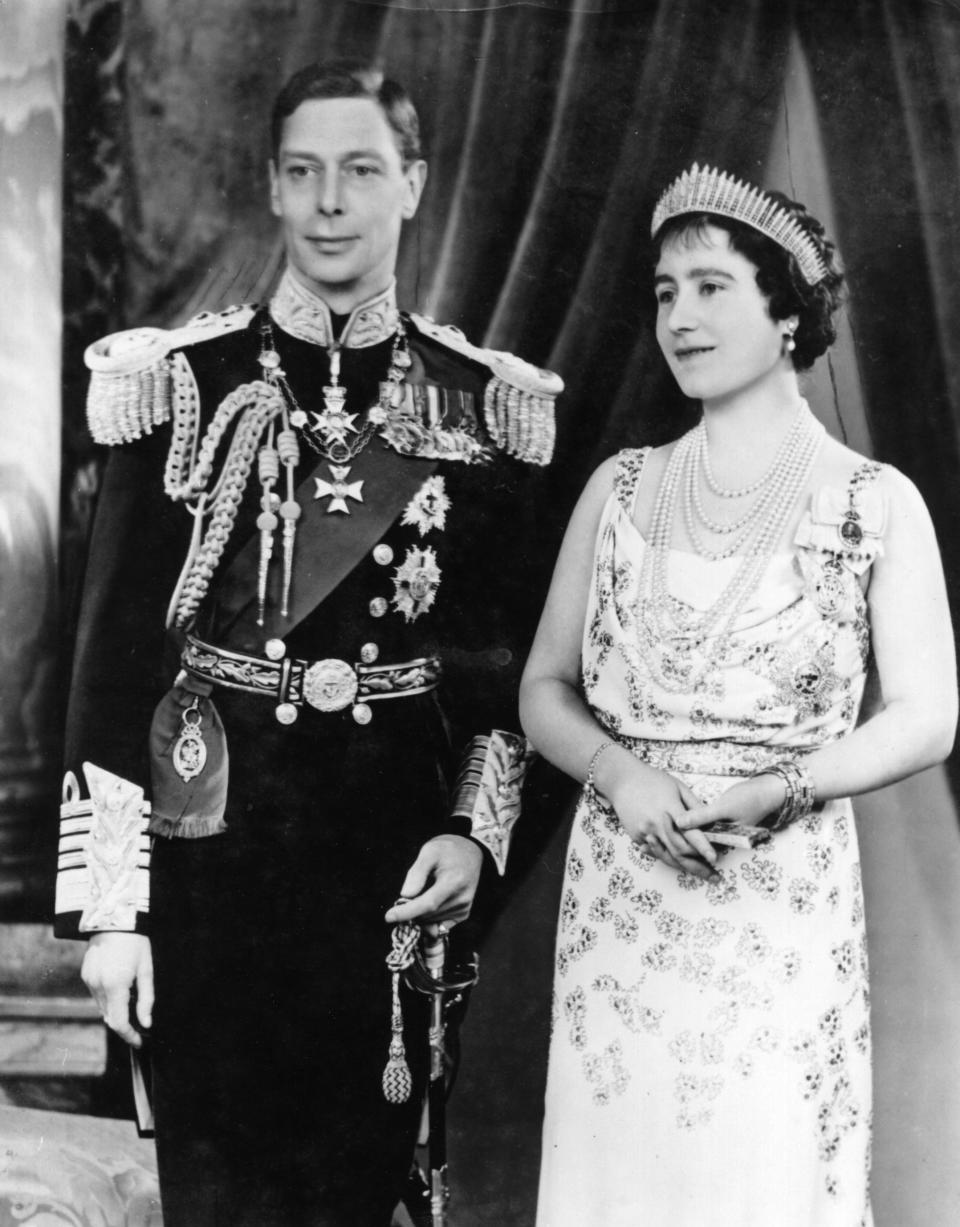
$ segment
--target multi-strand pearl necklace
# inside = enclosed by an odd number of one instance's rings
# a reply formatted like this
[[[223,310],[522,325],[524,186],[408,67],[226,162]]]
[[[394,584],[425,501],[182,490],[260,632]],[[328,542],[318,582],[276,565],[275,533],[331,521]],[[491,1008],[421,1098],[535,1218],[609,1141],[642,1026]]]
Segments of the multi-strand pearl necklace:
[[[802,401],[793,423],[766,472],[753,483],[738,490],[727,490],[717,485],[710,465],[705,423],[701,422],[692,432],[689,451],[685,457],[683,514],[687,533],[697,553],[711,560],[725,559],[740,554],[754,525],[771,513],[782,497],[779,482],[784,465],[795,452],[809,417],[809,410]],[[725,499],[731,500],[757,493],[757,497],[740,517],[728,522],[717,521],[708,515],[704,507],[700,491],[701,474],[709,487]],[[729,539],[724,546],[714,549],[706,544],[700,532],[700,525],[712,533]]]
[[[701,548],[699,535],[690,533],[692,490],[697,477],[702,443],[701,424],[678,442],[664,472],[656,498],[640,580],[644,633],[640,640],[646,665],[660,685],[673,692],[693,689],[707,669],[707,658],[694,670],[694,653],[703,654],[707,641],[712,639],[709,660],[722,658],[740,613],[757,589],[809,477],[825,430],[803,402],[791,431],[766,474],[746,492],[762,491],[755,505],[740,521],[735,550],[711,551]],[[673,529],[682,513],[694,548],[707,559],[728,558],[741,551],[744,558],[716,600],[699,614],[684,606],[682,614],[669,590],[668,565]]]

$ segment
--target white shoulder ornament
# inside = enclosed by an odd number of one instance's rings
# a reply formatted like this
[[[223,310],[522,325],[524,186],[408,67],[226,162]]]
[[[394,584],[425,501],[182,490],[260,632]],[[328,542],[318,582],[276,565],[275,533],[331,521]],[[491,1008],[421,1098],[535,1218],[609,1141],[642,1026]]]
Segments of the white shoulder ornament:
[[[97,443],[112,445],[129,442],[140,438],[171,419],[173,401],[177,395],[189,395],[193,377],[186,358],[179,351],[184,347],[246,328],[255,310],[251,305],[231,307],[217,313],[203,312],[179,328],[167,329],[145,327],[113,333],[91,344],[85,352],[84,358],[91,375],[87,398],[87,414],[90,433]]]
[[[439,325],[427,317],[411,313],[410,320],[421,334],[490,369],[491,377],[486,386],[484,398],[484,419],[486,427],[495,445],[509,454],[529,463],[547,465],[552,457],[555,437],[555,400],[565,387],[562,378],[554,372],[537,367],[510,353],[472,345],[458,328],[450,325]]]

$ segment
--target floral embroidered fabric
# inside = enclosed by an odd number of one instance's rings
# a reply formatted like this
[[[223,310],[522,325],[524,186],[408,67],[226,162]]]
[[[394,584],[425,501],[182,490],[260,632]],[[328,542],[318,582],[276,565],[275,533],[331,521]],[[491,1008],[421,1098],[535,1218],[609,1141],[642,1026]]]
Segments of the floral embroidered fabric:
[[[849,801],[831,801],[755,850],[731,850],[721,858],[719,881],[710,883],[670,870],[627,839],[612,810],[582,795],[571,834],[558,928],[552,1029],[538,1227],[730,1227],[867,1227],[871,1097],[867,963],[858,849]],[[644,760],[681,778],[705,801],[766,764],[813,750],[850,732],[858,717],[869,654],[869,631],[860,578],[882,550],[884,510],[873,464],[860,467],[847,489],[818,491],[796,534],[793,551],[777,553],[725,643],[643,643],[647,628],[640,577],[645,544],[631,517],[646,450],[622,452],[600,527],[582,649],[583,688],[592,711],[610,734]],[[706,608],[728,581],[738,558],[713,561],[673,549],[668,580],[678,615]],[[674,664],[697,680],[688,693],[659,687],[647,663],[653,650],[662,670]]]

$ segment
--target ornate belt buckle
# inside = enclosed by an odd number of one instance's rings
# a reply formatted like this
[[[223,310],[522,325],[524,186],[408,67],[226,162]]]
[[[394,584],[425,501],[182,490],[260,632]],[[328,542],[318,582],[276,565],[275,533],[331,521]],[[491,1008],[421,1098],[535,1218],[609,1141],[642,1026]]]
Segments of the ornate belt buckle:
[[[302,690],[304,701],[317,710],[324,712],[341,711],[352,704],[358,691],[358,678],[354,669],[345,661],[333,657],[313,663],[304,673]]]

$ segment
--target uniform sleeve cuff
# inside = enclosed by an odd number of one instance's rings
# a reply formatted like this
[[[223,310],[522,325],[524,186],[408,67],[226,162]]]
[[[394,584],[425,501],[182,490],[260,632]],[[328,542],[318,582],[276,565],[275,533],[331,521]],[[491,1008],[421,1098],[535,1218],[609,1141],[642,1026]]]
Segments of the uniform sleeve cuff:
[[[523,736],[494,729],[490,734],[475,736],[468,745],[455,786],[451,817],[464,819],[469,825],[469,836],[490,853],[501,876],[505,871],[513,828],[520,815],[523,782],[534,753],[532,746]]]
[[[142,788],[93,764],[82,764],[90,799],[82,799],[76,776],[71,771],[65,775],[61,808],[58,870],[56,894],[56,932],[62,936],[83,936],[102,931],[144,931],[143,921],[149,909],[149,866],[151,841],[147,830],[150,808]]]

